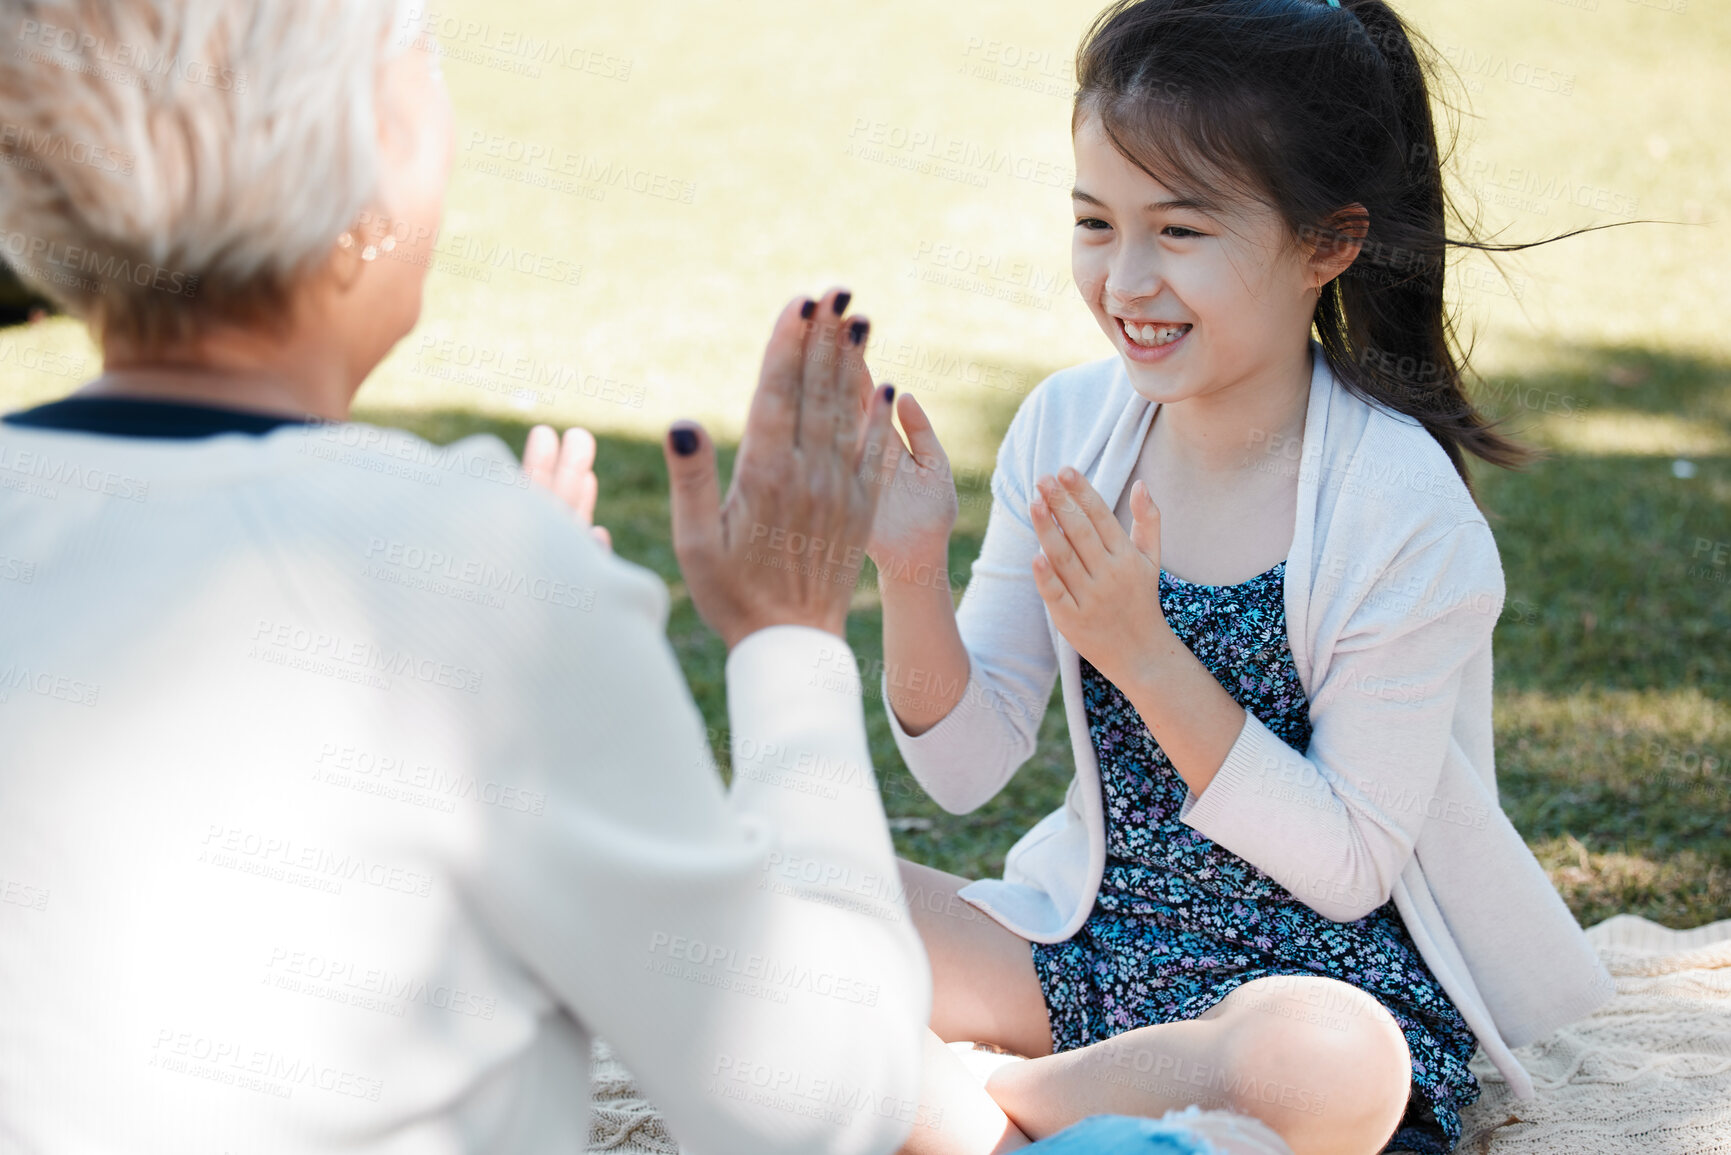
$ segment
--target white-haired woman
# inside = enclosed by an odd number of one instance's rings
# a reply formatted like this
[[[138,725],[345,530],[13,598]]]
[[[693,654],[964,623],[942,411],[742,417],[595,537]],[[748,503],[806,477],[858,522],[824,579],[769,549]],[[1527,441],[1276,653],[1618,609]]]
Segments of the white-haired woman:
[[[607,1037],[681,1136],[705,1152],[887,1152],[907,1134],[930,986],[924,956],[899,897],[872,882],[896,877],[857,698],[830,688],[854,662],[841,632],[874,501],[856,465],[890,427],[885,401],[861,413],[863,322],[847,318],[845,293],[790,305],[775,323],[734,489],[722,507],[709,438],[684,424],[669,437],[678,552],[699,610],[726,640],[736,778],[725,790],[665,637],[666,587],[574,524],[593,504],[592,438],[538,436],[527,475],[495,438],[445,448],[345,420],[362,379],[415,323],[451,155],[452,115],[432,51],[401,6],[382,0],[12,0],[0,7],[0,230],[18,272],[91,324],[105,371],[73,395],[0,423],[0,553],[28,560],[31,582],[0,581],[0,1149],[74,1152],[577,1152],[585,1148],[590,1033]],[[835,542],[838,572],[763,563],[790,536]]]
[[[0,245],[19,273],[90,324],[105,371],[71,396],[0,421],[0,550],[10,562],[0,599],[0,1149],[75,1152],[577,1152],[585,1146],[590,1035],[607,1037],[691,1151],[889,1152],[920,1127],[980,1150],[1026,1142],[997,1118],[925,1117],[917,1093],[930,978],[897,878],[865,739],[843,622],[876,500],[858,466],[895,434],[861,359],[867,328],[841,291],[790,303],[775,323],[731,491],[722,502],[708,435],[685,423],[668,435],[676,550],[698,610],[726,641],[734,780],[725,790],[663,632],[668,591],[585,530],[595,498],[592,437],[537,428],[522,469],[492,437],[442,448],[346,419],[364,377],[415,324],[451,157],[451,112],[433,54],[408,5],[385,0],[11,0],[0,6]],[[1096,1119],[1062,1150],[1101,1150],[1118,1124],[1138,1151],[1278,1150],[1205,1116],[1182,1124]]]

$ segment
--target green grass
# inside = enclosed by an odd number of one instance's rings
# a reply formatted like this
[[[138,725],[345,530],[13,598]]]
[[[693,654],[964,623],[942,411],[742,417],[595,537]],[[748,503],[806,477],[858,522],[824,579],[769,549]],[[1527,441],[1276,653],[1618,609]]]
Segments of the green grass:
[[[960,0],[789,8],[783,0],[648,0],[621,6],[535,0],[451,0],[437,9],[460,125],[439,266],[429,278],[423,320],[362,389],[362,417],[401,424],[441,441],[489,428],[519,447],[529,421],[585,425],[601,433],[602,510],[622,553],[674,583],[672,639],[710,723],[723,726],[722,651],[683,598],[668,541],[658,435],[672,417],[697,416],[723,438],[738,434],[769,319],[789,296],[845,280],[874,321],[872,360],[878,375],[920,395],[970,487],[951,569],[966,574],[984,524],[982,474],[1021,395],[1046,372],[1108,351],[1069,281],[1067,57],[1103,0]],[[1584,922],[1626,909],[1678,926],[1731,915],[1731,718],[1727,706],[1730,575],[1701,567],[1696,542],[1731,542],[1730,237],[1720,218],[1731,191],[1721,112],[1731,100],[1731,6],[1696,0],[1396,0],[1458,72],[1451,99],[1465,110],[1452,182],[1484,232],[1515,242],[1629,217],[1673,221],[1603,230],[1506,258],[1507,282],[1474,257],[1456,267],[1456,297],[1493,410],[1510,412],[1555,456],[1522,474],[1480,473],[1507,574],[1510,610],[1496,633],[1499,778],[1505,807]],[[932,827],[896,836],[903,853],[967,875],[995,874],[1012,840],[1061,799],[1070,760],[1062,713],[1051,710],[1036,755],[998,799],[969,817],[943,816],[910,782],[874,696],[866,713],[892,816],[930,819]],[[77,326],[61,319],[0,335],[0,408],[60,396],[95,372],[98,358]],[[532,185],[533,165],[477,169],[494,142],[519,143],[690,185],[690,203],[610,187],[575,196]],[[879,130],[927,135],[931,150],[1026,161],[1034,180],[964,162],[957,181],[849,151]],[[596,56],[596,68],[513,70],[499,44],[526,36]],[[878,658],[879,617],[871,589],[861,587],[850,629],[859,657]],[[575,285],[540,280],[499,261],[521,255],[583,268]],[[491,366],[526,364],[535,390]],[[1693,461],[1693,478],[1673,477],[1674,458]]]

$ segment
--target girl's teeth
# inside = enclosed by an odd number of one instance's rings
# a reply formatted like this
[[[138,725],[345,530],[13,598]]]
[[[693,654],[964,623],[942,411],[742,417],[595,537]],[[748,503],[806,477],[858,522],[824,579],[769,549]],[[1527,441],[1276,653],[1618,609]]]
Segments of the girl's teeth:
[[[1135,325],[1125,322],[1125,331],[1141,346],[1156,347],[1172,343],[1186,332],[1190,326],[1186,325],[1171,326]]]

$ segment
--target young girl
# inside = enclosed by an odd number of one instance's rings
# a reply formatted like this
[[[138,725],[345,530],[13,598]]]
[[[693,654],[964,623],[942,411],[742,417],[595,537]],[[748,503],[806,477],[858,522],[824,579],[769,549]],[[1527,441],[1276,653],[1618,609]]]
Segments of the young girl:
[[[1466,457],[1515,466],[1524,454],[1473,410],[1443,301],[1445,200],[1425,71],[1402,22],[1382,0],[1122,0],[1102,14],[1080,50],[1075,111],[1074,280],[1116,355],[1054,374],[1024,400],[999,451],[989,525],[963,601],[915,575],[944,572],[956,507],[943,451],[913,398],[899,402],[908,447],[897,446],[870,551],[882,573],[886,695],[897,742],[912,773],[945,809],[964,814],[990,799],[1032,752],[1054,679],[1060,677],[1077,772],[1064,804],[1014,845],[1002,879],[971,882],[907,863],[903,877],[935,971],[927,1088],[955,1126],[922,1131],[906,1150],[1005,1151],[1096,1113],[1157,1116],[1195,1102],[1261,1118],[1300,1155],[1453,1150],[1480,1083],[1468,1064],[1477,1047],[1522,1099],[1532,1083],[1510,1051],[1594,1010],[1613,990],[1609,975],[1497,802],[1492,748],[1491,637],[1505,594],[1496,543],[1470,491]],[[1031,1058],[998,1066],[981,1091],[939,1041],[982,1041]]]

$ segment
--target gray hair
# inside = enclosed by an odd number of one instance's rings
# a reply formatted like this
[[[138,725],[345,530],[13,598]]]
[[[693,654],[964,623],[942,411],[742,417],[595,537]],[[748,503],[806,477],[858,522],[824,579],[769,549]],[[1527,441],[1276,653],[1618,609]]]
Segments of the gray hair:
[[[335,240],[370,205],[378,184],[376,98],[379,66],[420,36],[424,14],[419,0],[8,0],[0,28],[0,255],[27,281],[98,331],[154,345],[190,336],[211,321],[258,321],[281,309],[295,281],[328,258]]]

